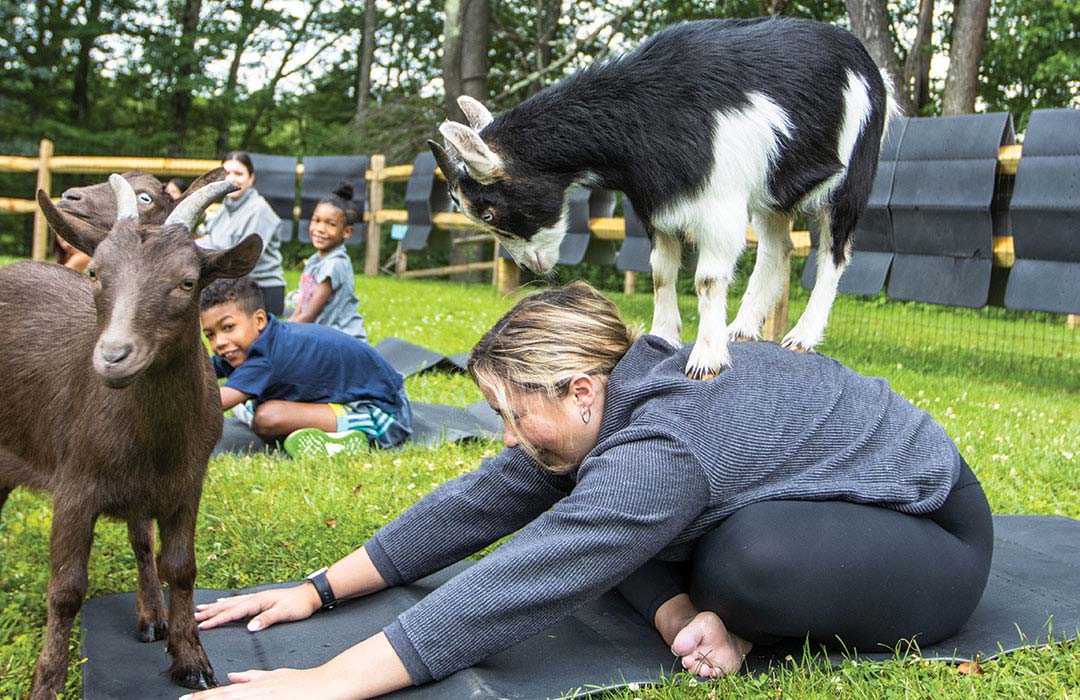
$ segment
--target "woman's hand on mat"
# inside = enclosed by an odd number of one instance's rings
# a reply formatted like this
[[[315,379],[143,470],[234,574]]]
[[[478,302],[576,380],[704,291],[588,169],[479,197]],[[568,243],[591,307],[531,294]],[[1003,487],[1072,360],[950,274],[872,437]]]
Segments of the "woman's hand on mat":
[[[228,673],[229,685],[181,696],[181,700],[294,700],[299,697],[308,700],[364,700],[412,685],[409,674],[384,633],[380,632],[345,650],[321,666],[306,670],[282,669],[271,671],[252,670]]]
[[[739,670],[745,656],[750,650],[753,644],[729,632],[719,617],[713,612],[705,611],[698,613],[677,633],[671,646],[672,652],[681,658],[683,667],[702,677],[718,677]]]
[[[198,605],[195,614],[199,629],[208,629],[248,617],[252,618],[247,626],[248,631],[255,632],[267,628],[279,622],[295,621],[308,618],[321,607],[318,594],[313,586],[306,582],[295,587],[265,590],[257,593],[222,598],[211,604]]]
[[[269,700],[273,699],[290,700],[297,698],[316,698],[325,699],[349,697],[333,688],[334,680],[323,675],[321,667],[307,670],[289,669],[278,669],[271,671],[252,670],[227,673],[231,685],[181,696],[180,700]]]

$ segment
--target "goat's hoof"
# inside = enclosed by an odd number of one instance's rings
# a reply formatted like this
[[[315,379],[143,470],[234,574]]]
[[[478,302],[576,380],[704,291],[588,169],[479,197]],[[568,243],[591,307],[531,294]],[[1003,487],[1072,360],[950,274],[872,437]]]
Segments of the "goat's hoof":
[[[752,342],[757,340],[757,337],[752,334],[744,332],[735,332],[728,335],[731,342]]]
[[[813,352],[813,346],[807,346],[795,340],[787,339],[782,343],[782,347],[801,354],[805,354]]]
[[[215,677],[214,672],[211,666],[208,665],[204,668],[198,668],[174,671],[171,675],[174,682],[179,685],[192,690],[207,690],[211,688],[218,687],[219,684]]]
[[[164,620],[157,623],[149,623],[145,625],[140,625],[138,632],[138,637],[141,642],[146,643],[150,643],[162,640],[167,638],[168,624]]]
[[[686,376],[692,380],[707,381],[716,378],[724,368],[723,366],[716,370],[700,367],[690,367],[688,366],[686,370]]]

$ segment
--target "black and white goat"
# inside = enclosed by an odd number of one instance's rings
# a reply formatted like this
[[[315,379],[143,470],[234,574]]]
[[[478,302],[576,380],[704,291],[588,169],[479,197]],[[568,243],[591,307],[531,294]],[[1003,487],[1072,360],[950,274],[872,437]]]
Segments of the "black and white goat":
[[[659,32],[630,54],[584,69],[494,118],[482,104],[466,96],[458,100],[472,127],[448,121],[439,126],[450,151],[429,142],[456,201],[467,216],[490,230],[519,264],[541,274],[554,267],[567,226],[567,190],[576,184],[624,191],[650,235],[655,304],[652,332],[678,345],[681,329],[675,286],[684,243],[698,247],[696,281],[701,327],[685,373],[694,378],[710,378],[730,364],[727,339],[756,339],[765,318],[782,293],[791,247],[790,224],[797,212],[817,217],[821,231],[816,285],[804,314],[782,343],[807,352],[821,341],[839,278],[848,258],[851,233],[868,200],[891,100],[878,68],[855,36],[835,26],[800,19],[774,18],[757,20],[708,20],[684,23]],[[759,241],[757,261],[739,311],[731,326],[726,325],[726,293],[751,220]]]

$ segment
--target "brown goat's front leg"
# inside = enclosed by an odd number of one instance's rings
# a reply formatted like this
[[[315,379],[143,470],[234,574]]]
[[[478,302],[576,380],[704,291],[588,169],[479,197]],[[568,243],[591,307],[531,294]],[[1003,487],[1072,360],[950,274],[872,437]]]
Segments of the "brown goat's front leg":
[[[3,508],[7,498],[10,493],[13,489],[9,487],[0,487],[0,514],[2,514]]]
[[[128,538],[135,556],[138,572],[137,615],[137,631],[139,639],[145,643],[165,639],[168,628],[162,591],[154,557],[154,540],[152,519],[128,521]]]
[[[161,550],[159,564],[160,575],[170,588],[170,598],[168,618],[168,650],[173,660],[170,670],[171,676],[175,682],[187,688],[204,689],[218,685],[208,658],[199,640],[198,629],[194,620],[193,590],[196,573],[194,550],[194,534],[197,511],[197,499],[192,503],[184,506],[170,518],[159,520],[161,539]]]
[[[54,510],[50,543],[50,573],[47,598],[47,626],[45,640],[33,674],[30,700],[54,700],[64,686],[68,664],[68,646],[74,620],[82,605],[87,587],[87,565],[97,513],[86,512],[84,504],[70,503],[58,496],[54,498]]]

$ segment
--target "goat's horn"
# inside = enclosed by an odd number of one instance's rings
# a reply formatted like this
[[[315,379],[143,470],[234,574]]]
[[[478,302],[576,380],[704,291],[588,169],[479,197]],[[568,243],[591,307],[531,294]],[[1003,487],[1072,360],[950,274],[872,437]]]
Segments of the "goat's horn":
[[[138,219],[139,214],[138,209],[137,196],[132,186],[126,179],[119,175],[114,173],[109,176],[109,183],[115,195],[117,204],[117,221],[124,219]]]
[[[164,225],[179,224],[193,230],[200,216],[211,203],[226,194],[239,190],[238,186],[226,181],[218,181],[203,186],[181,201],[165,220]]]

